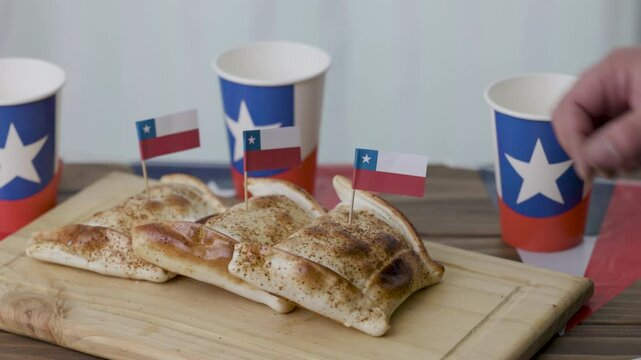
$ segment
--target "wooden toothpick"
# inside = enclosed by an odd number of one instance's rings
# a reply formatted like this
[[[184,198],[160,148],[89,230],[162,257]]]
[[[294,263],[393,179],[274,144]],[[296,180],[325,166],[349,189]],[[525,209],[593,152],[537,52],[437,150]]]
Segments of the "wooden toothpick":
[[[243,184],[244,190],[244,198],[245,208],[247,212],[248,210],[248,192],[247,187],[248,179],[248,175],[246,170],[244,170],[244,186]]]
[[[248,211],[248,191],[247,186],[248,182],[247,161],[246,150],[245,153],[243,157],[243,177],[244,175],[243,184],[244,196],[245,210]]]
[[[141,158],[143,176],[145,181],[146,192],[147,194],[148,200],[150,200],[150,194],[148,176],[147,169],[145,160],[142,160]]]
[[[352,188],[352,193],[350,210],[349,212],[348,225],[351,226],[353,214],[354,206],[355,194],[355,190],[356,189]]]

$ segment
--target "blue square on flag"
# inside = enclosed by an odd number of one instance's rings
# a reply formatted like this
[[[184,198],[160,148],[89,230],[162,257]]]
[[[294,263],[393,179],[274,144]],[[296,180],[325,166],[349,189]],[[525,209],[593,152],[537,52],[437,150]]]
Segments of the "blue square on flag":
[[[260,134],[260,130],[253,130],[244,132],[245,148],[246,151],[250,151],[261,150]]]
[[[136,122],[137,131],[139,140],[144,140],[156,137],[156,132],[155,123],[154,119],[150,119],[146,120],[143,120]]]
[[[424,193],[424,188],[427,164],[427,157],[419,155],[357,148],[355,152],[353,179],[353,188],[355,189],[423,197]]]
[[[139,147],[142,160],[186,150],[196,148],[200,146],[200,136],[197,110],[194,109],[157,117],[151,119],[141,120],[135,123],[139,139]]]
[[[369,170],[376,171],[376,167],[378,155],[378,151],[374,150],[364,149],[357,149],[356,154],[356,158],[354,162],[356,164],[356,168],[359,169]]]

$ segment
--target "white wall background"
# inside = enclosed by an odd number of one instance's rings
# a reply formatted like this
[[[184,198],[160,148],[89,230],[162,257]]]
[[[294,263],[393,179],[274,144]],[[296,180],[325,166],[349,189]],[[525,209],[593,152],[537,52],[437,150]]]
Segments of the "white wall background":
[[[66,161],[133,161],[138,157],[134,120],[190,108],[199,109],[203,148],[170,156],[163,159],[220,163],[228,160],[218,83],[210,64],[213,58],[228,48],[256,40],[285,39],[306,42],[325,48],[333,57],[333,65],[328,75],[320,147],[320,161],[326,163],[351,162],[355,146],[428,154],[433,161],[462,166],[476,166],[491,162],[491,135],[489,131],[489,112],[482,95],[484,87],[494,79],[521,72],[548,71],[576,74],[617,46],[633,44],[640,40],[640,3],[636,1],[600,0],[492,0],[427,1],[415,0],[227,0],[207,1],[183,0],[0,0],[0,56],[25,56],[42,58],[58,63],[67,71],[68,79],[63,96],[61,153]]]

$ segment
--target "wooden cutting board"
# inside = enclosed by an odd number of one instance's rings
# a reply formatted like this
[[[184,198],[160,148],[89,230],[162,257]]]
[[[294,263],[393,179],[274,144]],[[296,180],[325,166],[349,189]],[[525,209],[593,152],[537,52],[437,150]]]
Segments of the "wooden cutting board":
[[[440,358],[507,359],[530,357],[553,335],[593,292],[590,280],[532,267],[523,264],[427,242],[427,247],[432,257],[444,264],[446,271],[441,283],[412,295],[393,315],[391,330],[383,337],[372,337],[302,309],[283,315],[215,287],[180,277],[164,284],[158,284],[107,277],[89,272],[41,262],[25,257],[24,248],[31,231],[56,227],[77,221],[99,210],[104,209],[143,189],[143,179],[122,173],[112,173],[43,216],[18,233],[0,242],[0,327],[8,331],[36,338],[91,354],[112,358],[172,359],[248,358],[269,358],[394,359],[407,358],[436,359]]]

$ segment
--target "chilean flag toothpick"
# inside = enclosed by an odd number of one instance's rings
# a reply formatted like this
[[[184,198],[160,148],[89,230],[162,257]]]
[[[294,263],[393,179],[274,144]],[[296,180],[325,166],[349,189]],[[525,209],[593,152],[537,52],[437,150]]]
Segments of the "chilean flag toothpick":
[[[349,223],[351,223],[354,202],[355,189],[421,197],[424,195],[425,182],[428,160],[426,156],[356,148],[354,161],[352,202],[350,210]]]
[[[247,175],[248,171],[253,171],[291,168],[301,164],[301,152],[300,129],[297,127],[280,127],[271,129],[249,130],[243,132],[244,150],[244,195],[246,208],[248,207],[247,198]]]
[[[138,135],[143,174],[145,181],[147,192],[149,195],[148,178],[145,160],[151,158],[172,153],[199,147],[200,145],[198,119],[197,110],[194,109],[186,111],[155,118],[137,121],[136,126]]]

